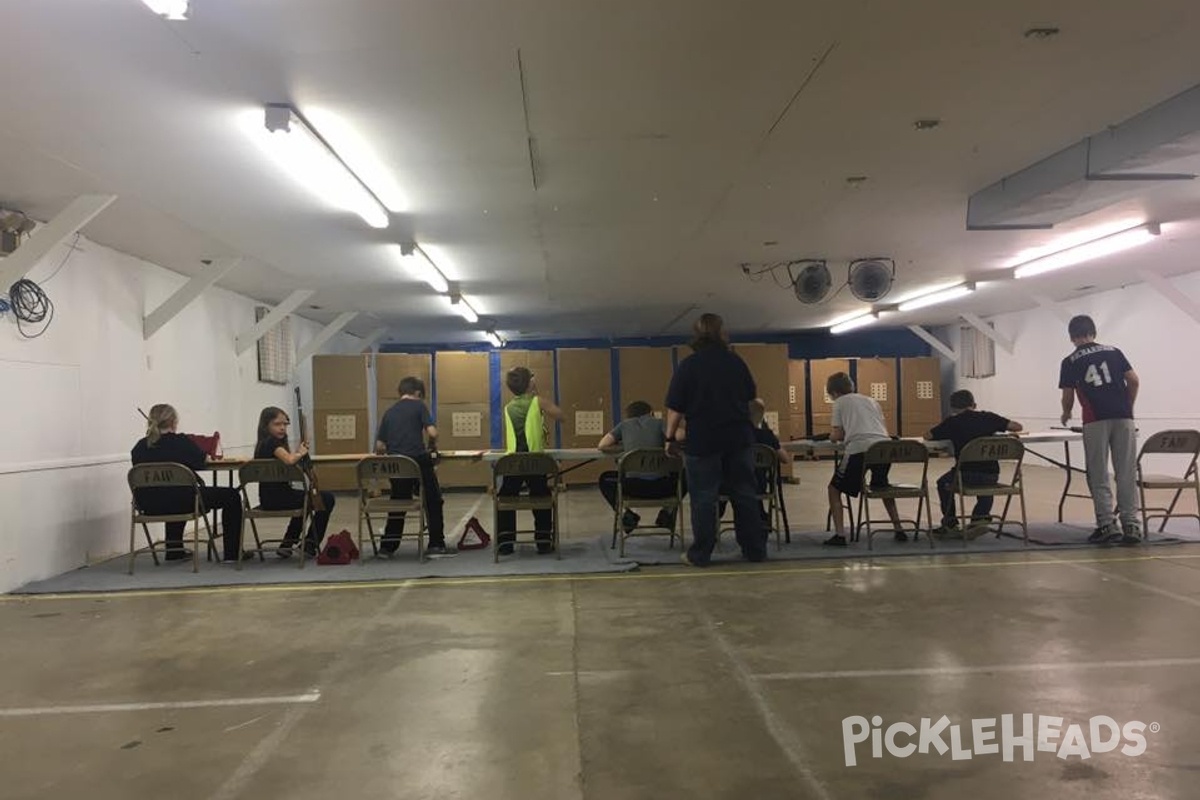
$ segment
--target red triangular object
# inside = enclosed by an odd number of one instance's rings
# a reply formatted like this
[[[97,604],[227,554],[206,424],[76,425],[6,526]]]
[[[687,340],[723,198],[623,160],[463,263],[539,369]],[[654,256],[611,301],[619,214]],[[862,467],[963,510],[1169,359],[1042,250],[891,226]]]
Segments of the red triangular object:
[[[476,517],[471,517],[465,526],[462,534],[457,544],[457,549],[461,551],[483,549],[489,546],[491,539],[490,535],[483,528]]]

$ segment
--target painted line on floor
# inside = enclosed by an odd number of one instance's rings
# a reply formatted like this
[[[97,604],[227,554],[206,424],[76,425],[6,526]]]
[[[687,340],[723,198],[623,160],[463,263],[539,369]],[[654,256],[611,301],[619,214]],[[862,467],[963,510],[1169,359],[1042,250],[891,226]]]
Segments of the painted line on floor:
[[[262,769],[276,754],[313,706],[309,705],[296,705],[287,709],[278,723],[255,747],[248,751],[239,765],[210,796],[207,800],[234,800],[243,795],[246,789]],[[351,658],[375,631],[379,622],[395,613],[407,591],[402,586],[368,618],[361,618],[359,629],[347,646],[340,648],[318,676],[315,686],[338,686],[342,676],[350,667]]]
[[[818,777],[810,764],[811,759],[795,730],[772,707],[762,687],[752,674],[737,650],[721,632],[717,622],[703,609],[703,605],[690,586],[684,585],[692,607],[699,619],[710,640],[721,652],[731,666],[737,683],[750,698],[766,729],[795,771],[811,791],[812,796],[822,800],[831,800],[832,796],[823,781]]]
[[[768,673],[755,675],[756,679],[764,681],[800,681],[854,679],[885,677],[934,677],[1004,673],[1037,673],[1063,671],[1160,668],[1194,666],[1200,665],[1200,658],[1164,658],[1158,659],[1047,663],[1007,664],[913,668]]]
[[[234,698],[185,701],[131,703],[119,704],[69,705],[20,708],[0,708],[0,717],[27,717],[80,714],[143,711],[276,705],[310,704],[320,701],[321,693],[315,691],[305,694],[285,696]]]
[[[992,561],[986,560],[943,563],[882,563],[886,561],[908,561],[894,557],[885,557],[879,561],[858,558],[839,559],[836,566],[779,567],[774,565],[743,565],[739,568],[672,569],[664,572],[632,571],[601,573],[518,575],[440,578],[409,578],[393,580],[255,585],[232,585],[159,589],[97,591],[45,594],[11,594],[0,596],[0,604],[58,600],[100,600],[249,593],[371,591],[405,588],[464,587],[499,584],[560,583],[608,581],[686,580],[743,577],[773,577],[803,574],[831,574],[863,569],[902,571],[976,569],[1146,562],[1200,559],[1200,553],[1165,556],[1102,556],[1082,558],[1058,558],[1049,553],[1030,553],[1028,560]],[[990,554],[934,553],[932,558],[987,558]]]
[[[1098,575],[1105,579],[1131,586],[1156,595],[1178,601],[1196,607],[1200,607],[1200,598],[1180,594],[1160,587],[1087,565],[1083,563],[1073,563],[1069,565],[1075,569]]]

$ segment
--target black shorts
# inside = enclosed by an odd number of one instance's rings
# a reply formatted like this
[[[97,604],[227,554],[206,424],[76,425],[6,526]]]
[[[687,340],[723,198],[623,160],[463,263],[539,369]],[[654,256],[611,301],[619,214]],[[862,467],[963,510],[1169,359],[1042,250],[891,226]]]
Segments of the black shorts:
[[[837,470],[830,481],[830,485],[842,493],[855,498],[860,494],[863,487],[863,464],[864,456],[861,452],[843,459]],[[889,485],[888,478],[891,465],[878,465],[870,468],[870,486],[874,489],[884,488]]]

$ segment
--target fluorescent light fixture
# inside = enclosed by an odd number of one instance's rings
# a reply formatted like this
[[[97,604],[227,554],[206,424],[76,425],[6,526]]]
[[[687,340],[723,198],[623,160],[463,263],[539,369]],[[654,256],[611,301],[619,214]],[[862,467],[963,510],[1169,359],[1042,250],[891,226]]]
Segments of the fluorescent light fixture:
[[[177,21],[182,21],[188,19],[189,11],[189,0],[143,0],[143,3],[155,13],[163,17],[168,20]]]
[[[449,289],[448,281],[424,251],[417,245],[404,245],[392,244],[388,246],[395,255],[412,275],[428,284],[434,291],[440,294],[445,294]]]
[[[1129,229],[1052,253],[1016,266],[1013,275],[1017,280],[1076,265],[1083,262],[1100,258],[1147,243],[1155,239],[1161,232],[1160,226],[1153,223],[1146,223]]]
[[[869,325],[875,323],[878,319],[878,315],[873,312],[868,312],[837,323],[830,327],[830,334],[839,334]]]
[[[501,348],[504,346],[504,342],[493,329],[486,332],[486,339],[496,348]]]
[[[373,228],[388,228],[389,216],[386,209],[324,141],[289,105],[266,105],[265,120],[266,135],[257,137],[264,148],[293,178],[305,186],[315,195],[331,205],[354,212]]]
[[[357,130],[339,115],[327,109],[306,107],[305,116],[321,133],[323,138],[346,165],[390,211],[399,213],[409,209],[408,199],[394,177],[393,171]]]
[[[897,305],[902,305],[910,301],[938,292],[956,287],[962,285],[963,281],[958,280],[924,287],[908,293],[891,302]]]
[[[854,311],[836,318],[827,323],[828,327],[836,326],[848,321],[856,319],[872,312],[872,308],[868,307],[868,308]]]
[[[471,324],[478,322],[479,316],[462,295],[454,295],[449,297],[453,310],[457,313],[467,322]]]
[[[897,311],[904,312],[911,311],[954,300],[970,295],[976,291],[975,283],[968,282],[947,288],[942,288],[913,298],[900,303]]]
[[[1147,221],[1141,216],[1116,218],[1110,222],[1089,225],[1065,232],[1057,236],[1050,242],[1038,246],[1023,249],[1014,255],[1004,266],[1009,269],[1055,253],[1140,226]]]
[[[438,269],[447,280],[452,282],[461,279],[461,273],[454,258],[447,248],[434,243],[424,242],[418,246],[424,251],[428,258],[436,264]]]

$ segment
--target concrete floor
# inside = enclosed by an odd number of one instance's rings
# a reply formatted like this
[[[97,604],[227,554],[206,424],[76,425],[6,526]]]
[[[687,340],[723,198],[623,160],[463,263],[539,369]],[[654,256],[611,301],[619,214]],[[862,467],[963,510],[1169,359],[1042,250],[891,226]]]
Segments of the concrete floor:
[[[0,743],[3,798],[258,798],[486,798],[623,800],[627,798],[1195,798],[1200,699],[1192,689],[1200,658],[1200,549],[1182,546],[1145,551],[1108,550],[729,566],[718,570],[657,569],[621,576],[560,576],[422,581],[386,588],[363,585],[259,587],[53,599],[3,598],[0,607],[5,656],[0,661]],[[962,729],[962,747],[973,750],[971,721],[1010,713],[1063,717],[1086,728],[1093,715],[1153,724],[1144,755],[1100,752],[1085,760],[1037,751],[1032,763],[989,754],[953,761],[951,753],[872,758],[869,740],[856,747],[857,766],[847,767],[841,728],[846,717],[881,715],[883,725],[946,716]],[[822,467],[792,492],[819,492]],[[1049,515],[1041,494],[1030,513]]]

